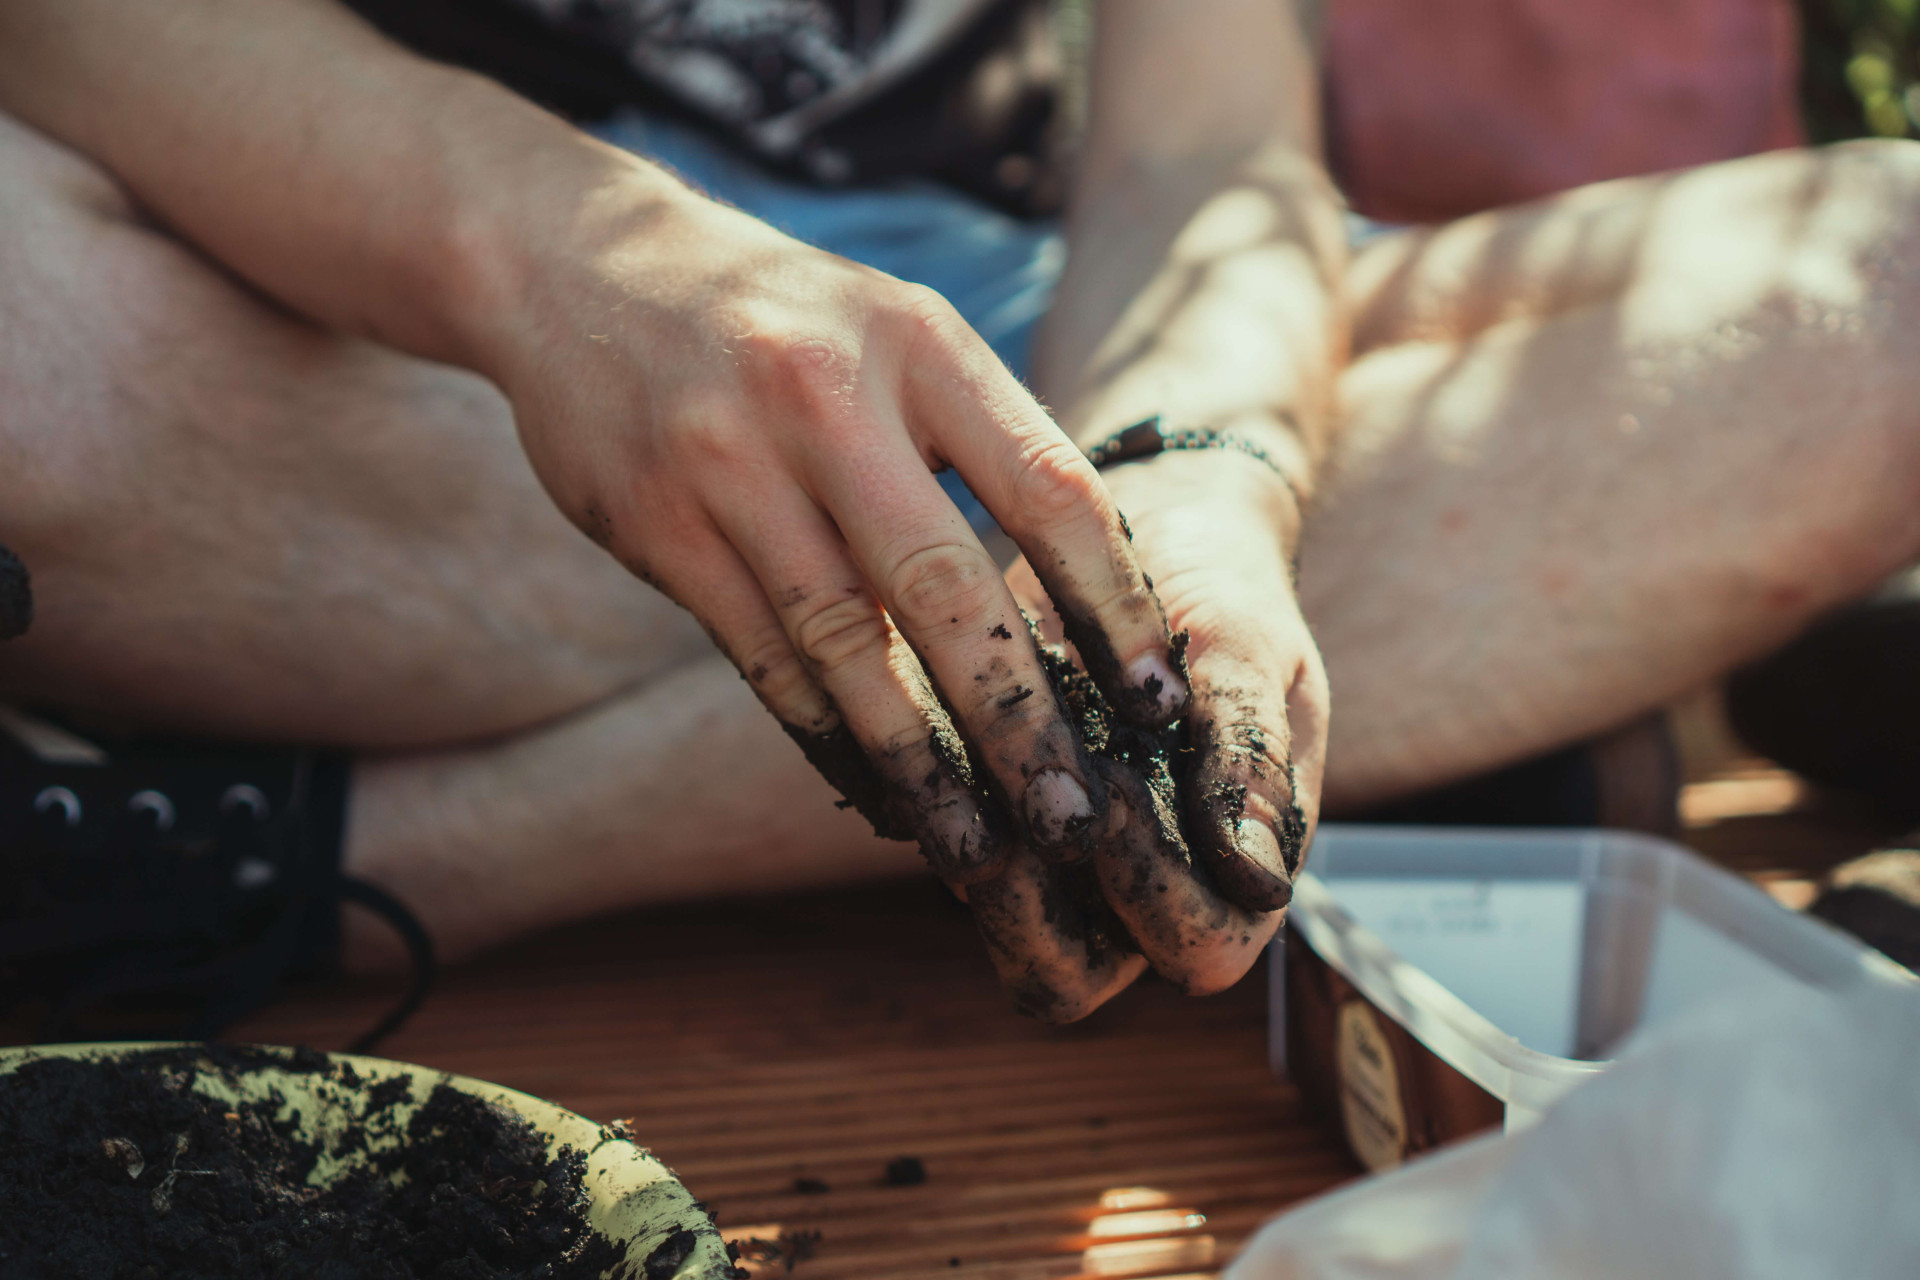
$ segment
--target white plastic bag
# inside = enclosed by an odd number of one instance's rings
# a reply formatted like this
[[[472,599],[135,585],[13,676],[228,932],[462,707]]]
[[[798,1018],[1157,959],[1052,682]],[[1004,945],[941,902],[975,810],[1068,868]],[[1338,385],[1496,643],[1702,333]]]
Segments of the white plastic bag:
[[[1254,1238],[1223,1280],[1639,1280],[1666,1276],[1697,1280],[1913,1280],[1920,1275],[1920,988],[1866,984],[1838,998],[1796,984],[1715,1008],[1631,1041],[1613,1069],[1567,1096],[1528,1132],[1476,1140],[1299,1208],[1268,1225]]]

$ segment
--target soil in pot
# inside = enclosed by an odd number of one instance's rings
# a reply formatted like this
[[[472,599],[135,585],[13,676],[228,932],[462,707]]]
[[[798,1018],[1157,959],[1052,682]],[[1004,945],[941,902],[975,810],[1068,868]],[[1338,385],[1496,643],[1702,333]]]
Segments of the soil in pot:
[[[314,1052],[287,1056],[211,1047],[161,1050],[108,1059],[50,1057],[27,1062],[0,1082],[0,1275],[12,1280],[81,1276],[118,1280],[181,1277],[364,1277],[368,1280],[583,1280],[623,1266],[625,1251],[587,1225],[586,1154],[569,1147],[550,1158],[545,1139],[524,1117],[441,1083],[424,1100],[412,1097],[413,1081],[401,1076],[369,1084],[347,1064]],[[350,1123],[311,1125],[275,1090],[254,1098],[233,1083],[267,1069],[321,1076],[314,1083],[342,1102]]]

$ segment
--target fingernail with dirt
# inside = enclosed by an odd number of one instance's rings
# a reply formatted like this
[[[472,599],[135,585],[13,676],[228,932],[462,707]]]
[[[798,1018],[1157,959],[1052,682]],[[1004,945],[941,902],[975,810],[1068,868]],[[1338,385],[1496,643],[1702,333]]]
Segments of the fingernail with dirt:
[[[1151,698],[1163,717],[1174,718],[1185,709],[1189,692],[1187,683],[1162,654],[1150,653],[1134,660],[1126,669],[1126,678],[1129,686],[1140,690]]]
[[[969,795],[959,794],[937,804],[926,813],[926,839],[922,848],[937,875],[951,884],[972,884],[989,877],[997,870],[1000,861],[1001,843],[980,808]]]
[[[1028,830],[1035,843],[1050,851],[1057,851],[1074,842],[1095,818],[1095,810],[1086,790],[1079,781],[1060,768],[1042,770],[1029,781],[1025,795],[1025,812]]]
[[[1279,841],[1267,824],[1248,816],[1236,824],[1234,846],[1220,867],[1222,887],[1237,904],[1248,910],[1262,912],[1278,911],[1291,903],[1292,887]]]

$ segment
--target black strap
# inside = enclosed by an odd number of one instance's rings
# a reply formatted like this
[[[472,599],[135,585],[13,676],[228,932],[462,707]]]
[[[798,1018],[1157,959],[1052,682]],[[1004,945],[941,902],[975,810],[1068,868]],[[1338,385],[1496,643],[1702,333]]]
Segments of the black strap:
[[[27,630],[33,618],[33,602],[30,577],[25,566],[16,555],[4,546],[0,546],[0,641],[16,638]]]

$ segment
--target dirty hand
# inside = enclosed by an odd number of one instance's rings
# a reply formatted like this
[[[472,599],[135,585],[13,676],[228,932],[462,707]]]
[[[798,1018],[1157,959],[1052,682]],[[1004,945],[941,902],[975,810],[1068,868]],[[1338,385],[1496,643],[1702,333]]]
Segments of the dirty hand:
[[[956,884],[977,881],[998,869],[1009,839],[1046,851],[1081,845],[1106,819],[1107,789],[1048,687],[1012,592],[934,475],[953,466],[1026,553],[1053,599],[1079,622],[1104,691],[1135,722],[1162,725],[1185,712],[1186,695],[1163,613],[1133,556],[1114,505],[1090,464],[940,296],[801,244],[748,217],[690,193],[629,208],[607,196],[570,219],[555,253],[522,275],[520,322],[504,330],[489,371],[512,399],[528,455],[567,516],[634,571],[693,612],[815,764],[886,835],[917,840],[939,874]]]
[[[1183,735],[1187,749],[1172,758],[1173,796],[1156,793],[1139,767],[1102,756],[1097,763],[1110,784],[1105,832],[1088,864],[1066,867],[1018,849],[1001,876],[967,893],[1001,977],[1026,1012],[1057,1022],[1086,1015],[1150,966],[1185,992],[1218,991],[1243,975],[1278,928],[1316,819],[1329,721],[1325,670],[1295,600],[1289,561],[1300,519],[1291,494],[1267,466],[1239,452],[1219,450],[1171,453],[1114,467],[1105,476],[1133,528],[1138,553],[1176,629],[1187,633],[1192,700]],[[1023,562],[1008,575],[1018,598],[1043,619],[1049,612],[1034,572]]]

